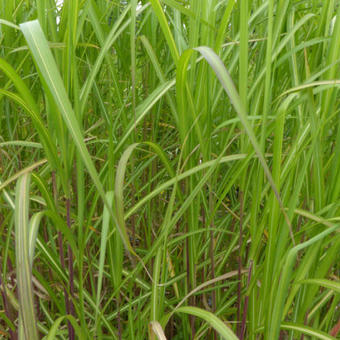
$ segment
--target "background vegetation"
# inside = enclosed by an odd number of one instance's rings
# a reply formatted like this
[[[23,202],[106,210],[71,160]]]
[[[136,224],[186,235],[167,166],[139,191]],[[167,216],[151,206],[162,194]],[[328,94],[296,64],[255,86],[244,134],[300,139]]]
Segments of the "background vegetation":
[[[340,333],[339,232],[340,208],[340,116],[339,112],[340,4],[337,0],[159,0],[142,1],[66,0],[57,6],[53,0],[1,0],[0,11],[0,106],[0,337],[12,339],[113,339],[286,339],[335,339]]]

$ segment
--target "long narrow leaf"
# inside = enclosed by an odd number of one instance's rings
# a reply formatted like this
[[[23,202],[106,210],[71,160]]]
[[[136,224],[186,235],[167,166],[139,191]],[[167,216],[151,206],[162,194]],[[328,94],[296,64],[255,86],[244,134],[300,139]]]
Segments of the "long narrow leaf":
[[[22,324],[22,329],[26,340],[39,340],[35,313],[34,296],[32,282],[32,269],[30,264],[29,235],[29,219],[28,215],[29,211],[29,200],[30,178],[30,174],[25,173],[18,180],[16,188],[15,211],[15,233],[17,281],[19,296],[19,323]]]
[[[184,313],[196,316],[204,320],[220,334],[223,339],[228,340],[238,340],[238,338],[229,327],[226,326],[224,322],[223,322],[217,317],[212,313],[202,309],[195,307],[181,307],[176,310],[177,313]]]
[[[46,39],[37,20],[21,24],[20,27],[26,39],[35,61],[38,69],[39,69],[43,80],[47,85],[48,89],[51,93],[61,113],[67,127],[87,169],[99,193],[107,207],[114,221],[114,218],[112,210],[106,199],[105,193],[94,165],[84,142],[80,126],[66,92],[59,72],[56,64],[50,50]],[[130,252],[134,254],[134,251],[124,230],[118,229],[125,245]]]
[[[256,137],[248,121],[246,112],[231,78],[221,60],[211,48],[205,47],[199,47],[195,49],[200,52],[204,57],[213,69],[221,84],[228,95],[230,100],[234,107],[239,117],[241,122],[244,127],[249,139],[252,144],[262,166],[267,178],[278,201],[280,205],[281,210],[286,220],[287,224],[289,228],[291,238],[294,245],[295,245],[295,242],[291,224],[287,215],[278,190],[273,179],[269,168],[261,151],[260,145],[257,141]]]

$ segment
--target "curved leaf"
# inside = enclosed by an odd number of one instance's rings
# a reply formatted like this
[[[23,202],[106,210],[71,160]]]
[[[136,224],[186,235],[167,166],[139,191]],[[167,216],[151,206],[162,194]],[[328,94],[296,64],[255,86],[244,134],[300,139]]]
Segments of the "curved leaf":
[[[226,340],[238,340],[238,338],[230,328],[226,326],[224,322],[217,317],[212,313],[202,309],[195,307],[181,307],[176,310],[176,313],[184,313],[196,316],[204,320],[212,327]]]

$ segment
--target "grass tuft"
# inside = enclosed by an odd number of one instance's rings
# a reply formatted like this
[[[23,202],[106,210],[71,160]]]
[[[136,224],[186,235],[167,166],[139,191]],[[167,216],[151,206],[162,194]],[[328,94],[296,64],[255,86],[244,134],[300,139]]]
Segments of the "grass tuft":
[[[336,0],[223,0],[41,1],[0,0],[0,337],[11,339],[184,339],[247,339],[252,340],[335,339],[339,337],[340,269],[340,116],[339,77],[340,5]]]

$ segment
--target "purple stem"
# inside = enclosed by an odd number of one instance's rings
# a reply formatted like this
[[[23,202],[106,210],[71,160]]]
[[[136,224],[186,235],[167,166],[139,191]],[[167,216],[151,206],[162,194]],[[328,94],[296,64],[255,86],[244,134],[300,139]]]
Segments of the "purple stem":
[[[117,318],[118,326],[118,339],[121,340],[122,340],[122,326],[121,322],[120,307],[120,295],[118,295],[117,303],[118,305],[118,312],[117,316],[118,320]]]
[[[246,327],[246,321],[248,306],[249,301],[249,297],[248,294],[245,298],[245,301],[244,310],[242,322],[241,329],[240,340],[243,340],[244,338]],[[248,289],[250,283],[252,271],[253,261],[250,261],[248,273],[247,286]]]
[[[240,219],[239,223],[240,227],[239,236],[239,246],[238,267],[238,287],[237,292],[238,296],[237,309],[237,318],[238,322],[237,327],[237,334],[240,339],[241,337],[241,325],[239,322],[241,318],[241,299],[242,281],[241,283],[242,278],[241,274],[242,270],[242,247],[243,225],[243,192],[241,191],[239,192],[240,202]]]

